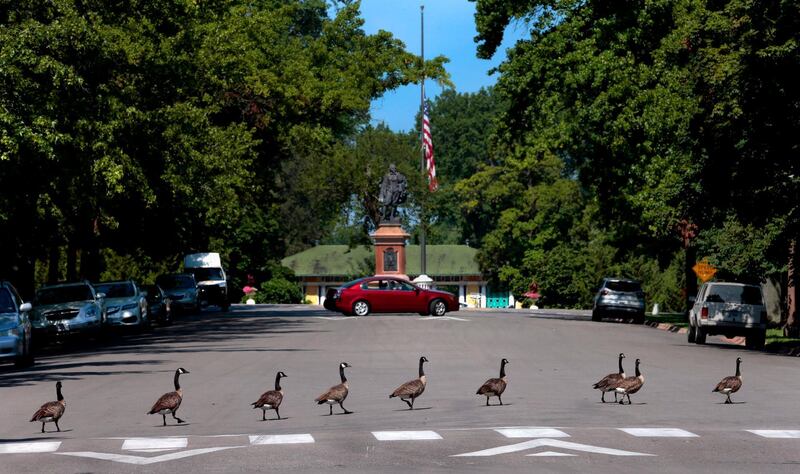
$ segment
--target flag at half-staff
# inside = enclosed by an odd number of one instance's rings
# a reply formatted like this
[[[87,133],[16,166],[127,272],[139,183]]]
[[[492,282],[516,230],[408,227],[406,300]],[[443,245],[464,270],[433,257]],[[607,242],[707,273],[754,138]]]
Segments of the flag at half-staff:
[[[436,191],[438,187],[434,157],[434,150],[430,128],[429,111],[429,106],[427,100],[423,100],[423,109],[422,126],[423,130],[422,137],[422,145],[424,153],[426,169],[428,181],[428,186],[430,191]]]

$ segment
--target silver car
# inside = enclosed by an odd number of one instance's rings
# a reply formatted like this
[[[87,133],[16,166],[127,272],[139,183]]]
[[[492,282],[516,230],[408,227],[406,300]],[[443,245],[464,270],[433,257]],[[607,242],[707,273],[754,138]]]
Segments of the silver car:
[[[761,349],[765,346],[767,315],[760,286],[740,283],[726,282],[707,282],[702,285],[698,292],[697,297],[689,313],[689,320],[688,341],[700,344],[705,344],[707,335],[724,335],[728,337],[745,336],[746,346],[753,349]]]
[[[97,292],[89,282],[82,282],[42,286],[37,290],[34,300],[31,320],[35,337],[62,336],[80,333],[96,333],[102,330],[106,317],[104,295]]]
[[[143,328],[151,325],[148,313],[148,306],[144,295],[132,280],[122,281],[103,282],[94,284],[96,291],[105,295],[105,304],[108,326],[114,326]]]
[[[634,280],[615,278],[604,278],[594,299],[592,314],[592,321],[599,321],[605,317],[622,317],[632,319],[633,323],[643,324],[645,319],[645,295],[639,282]]]
[[[33,365],[34,359],[32,344],[32,327],[27,314],[32,308],[31,304],[23,302],[15,288],[9,282],[0,282],[0,362],[12,359],[17,367],[24,367]]]

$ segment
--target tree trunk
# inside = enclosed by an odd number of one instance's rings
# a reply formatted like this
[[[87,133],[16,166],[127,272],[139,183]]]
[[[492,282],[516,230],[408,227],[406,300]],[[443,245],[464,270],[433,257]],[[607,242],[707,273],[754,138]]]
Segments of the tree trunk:
[[[50,248],[49,254],[48,265],[48,270],[47,283],[55,283],[59,281],[60,277],[60,262],[61,250],[58,245],[53,244]]]
[[[697,277],[694,272],[693,268],[696,263],[696,249],[689,244],[685,249],[685,289],[686,293],[685,298],[685,314],[688,316],[698,289],[697,282]]]
[[[796,250],[796,240],[792,240],[789,247],[789,257],[787,281],[787,319],[784,328],[784,335],[788,337],[800,337],[800,320],[797,313],[797,291],[798,275],[795,270],[799,259]]]
[[[67,247],[67,262],[66,277],[67,281],[76,281],[78,278],[78,251],[76,247],[73,243],[69,243]]]

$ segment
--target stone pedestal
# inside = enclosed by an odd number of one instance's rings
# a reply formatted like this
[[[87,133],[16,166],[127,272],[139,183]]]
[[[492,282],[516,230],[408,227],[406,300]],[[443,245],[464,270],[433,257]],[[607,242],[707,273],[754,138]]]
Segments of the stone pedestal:
[[[402,278],[407,280],[406,269],[406,240],[410,237],[399,224],[381,224],[378,228],[376,232],[371,235],[374,242],[376,276],[392,276]]]

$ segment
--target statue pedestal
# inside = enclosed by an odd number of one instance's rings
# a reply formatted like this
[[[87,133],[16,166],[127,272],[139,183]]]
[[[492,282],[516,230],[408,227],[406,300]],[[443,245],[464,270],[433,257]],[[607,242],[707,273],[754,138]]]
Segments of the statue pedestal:
[[[371,235],[374,242],[376,276],[392,276],[402,278],[408,280],[406,273],[406,258],[405,247],[409,234],[405,233],[400,224],[388,223],[379,224],[377,231]]]

